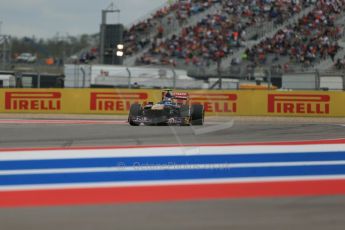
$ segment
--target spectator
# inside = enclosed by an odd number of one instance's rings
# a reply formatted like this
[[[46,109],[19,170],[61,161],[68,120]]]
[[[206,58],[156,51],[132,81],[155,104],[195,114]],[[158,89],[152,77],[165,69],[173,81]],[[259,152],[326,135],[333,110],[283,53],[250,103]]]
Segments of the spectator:
[[[335,63],[335,65],[334,65],[336,69],[341,70],[341,69],[345,69],[345,55],[342,59],[340,58],[339,57]]]

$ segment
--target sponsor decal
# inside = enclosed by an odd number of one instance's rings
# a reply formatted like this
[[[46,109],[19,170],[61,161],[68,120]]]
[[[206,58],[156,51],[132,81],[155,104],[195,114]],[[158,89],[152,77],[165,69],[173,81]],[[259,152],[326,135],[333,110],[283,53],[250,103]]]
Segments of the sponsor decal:
[[[148,100],[148,94],[143,92],[129,93],[123,92],[119,93],[115,92],[92,92],[90,95],[90,110],[93,111],[105,111],[109,112],[114,111],[122,112],[129,111],[131,104],[136,103],[144,103],[145,105],[147,98]]]
[[[190,94],[190,99],[192,104],[202,104],[204,107],[205,112],[226,113],[236,113],[237,111],[237,95],[232,93],[214,94],[197,94],[194,93]]]
[[[26,111],[61,111],[61,92],[5,92],[5,110]]]
[[[268,94],[268,113],[295,114],[330,114],[330,95],[321,95],[299,94]]]

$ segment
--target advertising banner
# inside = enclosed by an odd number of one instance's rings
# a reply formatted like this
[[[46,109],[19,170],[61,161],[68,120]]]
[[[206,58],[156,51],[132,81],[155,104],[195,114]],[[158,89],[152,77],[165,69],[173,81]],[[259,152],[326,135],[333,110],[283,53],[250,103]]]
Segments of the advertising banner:
[[[318,91],[293,91],[289,92],[277,91],[253,91],[201,90],[193,90],[189,91],[176,91],[179,92],[188,92],[191,104],[203,104],[206,115],[219,116],[239,115],[254,116],[301,116],[324,117],[345,117],[345,92],[339,91],[330,92]],[[0,113],[44,113],[67,114],[127,114],[132,103],[146,104],[149,102],[157,102],[161,100],[162,90],[135,89],[0,89]]]

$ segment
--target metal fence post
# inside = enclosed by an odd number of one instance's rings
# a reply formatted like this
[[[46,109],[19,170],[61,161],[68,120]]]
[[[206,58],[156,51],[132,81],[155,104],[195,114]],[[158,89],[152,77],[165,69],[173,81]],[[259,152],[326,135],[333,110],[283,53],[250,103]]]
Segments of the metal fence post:
[[[176,80],[177,76],[177,75],[174,69],[172,67],[173,77],[173,89],[177,88],[176,87],[176,82],[177,78]]]
[[[128,73],[128,88],[131,89],[132,88],[131,85],[131,73],[128,67],[126,69]]]
[[[23,88],[22,77],[22,73],[20,72],[15,72],[16,82],[16,88]]]
[[[6,42],[6,38],[4,35],[3,40],[3,45],[2,56],[2,60],[3,70],[5,70],[6,64],[6,54],[7,56],[6,51],[7,51]]]
[[[271,69],[270,67],[267,71],[267,76],[268,86],[268,90],[271,90]]]
[[[320,90],[320,74],[317,68],[315,71],[315,90]]]
[[[38,80],[37,85],[38,87],[36,88],[41,88],[41,76],[40,71],[37,72],[38,75],[38,79],[37,82]]]
[[[83,75],[82,78],[82,88],[85,88],[86,74],[86,73],[83,67],[80,68],[80,69]],[[78,81],[78,85],[79,87],[79,83]]]

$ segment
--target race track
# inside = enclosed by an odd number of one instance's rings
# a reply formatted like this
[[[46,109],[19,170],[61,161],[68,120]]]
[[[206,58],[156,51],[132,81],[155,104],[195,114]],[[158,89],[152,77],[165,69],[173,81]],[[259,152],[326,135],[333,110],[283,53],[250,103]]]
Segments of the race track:
[[[243,229],[273,230],[280,229],[311,229],[315,230],[334,229],[344,229],[345,223],[345,196],[324,196],[322,197],[303,197],[236,199],[145,203],[133,204],[60,207],[40,207],[0,209],[0,216],[1,230],[18,230],[27,228],[40,230],[45,229],[59,230],[64,229],[88,230],[99,229]],[[13,148],[32,148],[51,147],[64,148],[84,146],[96,147],[101,146],[120,146],[171,145],[243,143],[271,142],[334,139],[345,138],[345,122],[341,120],[316,121],[305,119],[273,119],[236,118],[232,119],[208,119],[204,127],[161,127],[149,126],[131,127],[125,123],[125,119],[94,119],[82,120],[70,119],[52,120],[44,119],[26,120],[20,119],[12,121],[8,119],[0,120],[0,148],[4,149]]]
[[[68,229],[89,230],[100,229],[105,230],[124,229],[159,230],[163,229],[174,230],[178,229],[195,230],[207,230],[211,229],[220,230],[234,229],[239,230],[292,230],[304,230],[308,229],[319,230],[344,230],[345,197],[313,197],[305,198],[300,198],[268,199],[234,200],[226,200],[187,202],[156,203],[109,206],[37,208],[11,209],[0,210],[1,229],[10,230],[30,229],[55,230]]]
[[[21,120],[10,120],[4,119],[0,121],[1,136],[0,137],[0,148],[62,147],[85,146],[107,146],[128,145],[133,146],[174,144],[178,145],[193,144],[243,143],[254,142],[291,141],[345,138],[345,121],[327,122],[284,119],[274,119],[270,120],[264,119],[243,118],[223,119],[219,120],[215,119],[209,119],[203,127],[157,126],[148,126],[132,127],[127,124],[125,118],[114,120]]]

